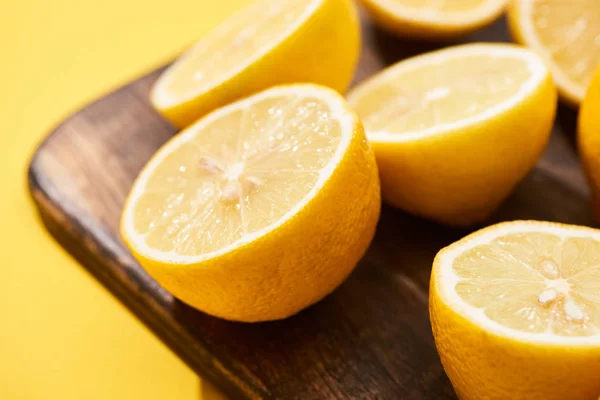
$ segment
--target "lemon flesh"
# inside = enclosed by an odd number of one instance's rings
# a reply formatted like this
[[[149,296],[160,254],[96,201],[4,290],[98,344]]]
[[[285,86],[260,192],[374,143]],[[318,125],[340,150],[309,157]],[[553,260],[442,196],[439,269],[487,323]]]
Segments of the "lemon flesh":
[[[202,127],[202,134],[194,137],[167,155],[146,180],[144,194],[137,202],[134,209],[135,228],[150,248],[166,253],[173,252],[181,256],[195,256],[217,251],[268,226],[281,218],[313,189],[340,144],[341,130],[338,120],[330,118],[331,110],[326,103],[311,97],[276,96],[258,100],[250,108],[236,109],[224,118],[211,120]]]
[[[539,232],[504,234],[485,244],[478,245],[462,254],[454,261],[453,271],[458,281],[454,289],[459,297],[473,307],[482,311],[485,317],[507,328],[529,333],[570,337],[600,336],[600,241],[591,238],[581,237],[562,238],[554,234]]]
[[[318,6],[319,0],[293,0],[276,2],[270,1],[257,1],[247,8],[233,16],[204,40],[195,45],[192,51],[187,53],[170,73],[177,75],[177,79],[173,79],[165,92],[165,96],[170,96],[175,100],[193,97],[196,93],[207,90],[250,64],[253,58],[259,57],[261,49],[268,49],[275,46],[280,39],[281,35],[287,31],[291,32],[310,15],[311,10]]]
[[[414,63],[413,67],[390,69],[368,83],[368,93],[351,98],[356,100],[352,102],[359,112],[370,136],[380,133],[397,134],[414,134],[425,135],[480,119],[482,114],[490,113],[493,108],[515,97],[534,74],[534,67],[529,59],[515,57],[511,52],[494,54],[492,47],[490,52],[481,51],[443,60],[443,67],[440,68],[441,57],[437,59],[433,57],[421,64]]]
[[[597,0],[579,0],[575,1],[553,0],[513,0],[510,10],[511,27],[517,39],[532,48],[549,61],[552,66],[554,77],[564,98],[573,104],[579,104],[583,98],[594,71],[600,62],[600,8]]]
[[[121,235],[134,256],[156,281],[181,300],[207,313],[231,320],[252,322],[285,318],[318,301],[336,288],[355,267],[372,240],[380,211],[380,189],[375,159],[358,118],[338,93],[321,85],[299,84],[272,88],[214,111],[174,137],[157,152],[140,173],[126,202],[121,221]]]
[[[470,400],[485,398],[492,400],[562,400],[566,399],[595,400],[600,390],[600,231],[590,228],[535,221],[516,221],[491,226],[466,237],[439,252],[433,266],[430,293],[430,314],[436,344],[444,367],[461,399]]]

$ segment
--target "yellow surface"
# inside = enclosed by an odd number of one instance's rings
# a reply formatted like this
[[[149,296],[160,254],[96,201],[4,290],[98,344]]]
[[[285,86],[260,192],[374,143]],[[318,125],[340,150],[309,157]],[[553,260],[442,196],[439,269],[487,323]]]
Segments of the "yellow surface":
[[[2,49],[2,62],[0,66],[0,115],[2,120],[0,170],[2,227],[0,231],[1,266],[0,297],[0,400],[25,399],[198,399],[199,387],[197,377],[57,245],[42,228],[27,194],[25,175],[27,163],[35,145],[55,123],[82,104],[169,58],[248,0],[222,0],[217,2],[182,0],[159,2],[136,0],[108,0],[100,2],[69,0],[3,1],[0,16],[0,45]]]
[[[338,92],[326,87],[312,84],[294,84],[271,88],[210,114],[185,130],[162,147],[148,163],[134,184],[125,206],[121,223],[121,236],[140,263],[157,281],[183,301],[209,314],[232,320],[252,322],[287,318],[323,298],[343,282],[363,256],[374,235],[381,208],[379,178],[375,158],[358,117]]]
[[[600,281],[600,230],[578,226],[536,221],[516,221],[491,226],[476,232],[440,251],[435,258],[432,271],[429,304],[433,333],[442,363],[461,400],[595,400],[600,392],[600,310],[597,292]]]

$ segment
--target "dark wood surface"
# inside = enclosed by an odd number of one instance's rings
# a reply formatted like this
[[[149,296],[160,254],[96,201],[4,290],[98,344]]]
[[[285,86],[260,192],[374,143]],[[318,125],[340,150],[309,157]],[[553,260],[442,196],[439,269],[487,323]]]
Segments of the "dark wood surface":
[[[469,231],[447,229],[384,206],[376,237],[370,249],[353,274],[338,290],[316,305],[285,321],[256,324],[233,323],[210,317],[179,302],[160,287],[143,271],[123,245],[118,234],[118,222],[125,197],[136,175],[155,150],[176,132],[154,112],[148,101],[149,89],[161,71],[156,71],[89,105],[66,120],[42,143],[33,157],[29,173],[30,189],[43,221],[59,242],[65,247],[184,360],[195,370],[215,383],[233,398],[334,399],[403,399],[450,400],[456,397],[439,361],[432,338],[427,310],[428,284],[432,259],[439,249],[465,235]],[[579,167],[574,144],[575,112],[561,108],[553,137],[544,158],[491,220],[540,219],[589,225],[588,195]],[[443,46],[438,44],[401,41],[374,28],[363,17],[364,45],[357,81],[402,58]],[[509,41],[505,21],[501,20],[463,41]]]

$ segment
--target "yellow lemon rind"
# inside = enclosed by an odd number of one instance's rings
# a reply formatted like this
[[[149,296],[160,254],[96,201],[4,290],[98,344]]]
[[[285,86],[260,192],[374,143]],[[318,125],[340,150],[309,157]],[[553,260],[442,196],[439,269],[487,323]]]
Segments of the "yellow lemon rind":
[[[600,221],[600,115],[598,111],[600,108],[600,68],[598,68],[592,79],[592,81],[585,97],[581,104],[578,122],[578,132],[577,143],[580,156],[581,156],[583,169],[588,182],[592,196],[591,202],[593,215],[596,221]]]

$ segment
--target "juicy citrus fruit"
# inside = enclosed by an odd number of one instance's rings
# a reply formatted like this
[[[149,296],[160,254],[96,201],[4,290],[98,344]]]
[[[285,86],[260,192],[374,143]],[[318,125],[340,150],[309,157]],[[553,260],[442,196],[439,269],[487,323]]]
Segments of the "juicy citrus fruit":
[[[361,118],[376,155],[381,177],[384,201],[409,212],[451,225],[466,225],[482,221],[490,215],[534,165],[545,147],[548,140],[556,109],[556,93],[548,70],[542,60],[531,51],[514,45],[476,44],[455,47],[415,57],[398,63],[359,85],[349,96],[349,101]]]
[[[600,230],[546,222],[517,221],[492,226],[472,234],[444,249],[436,256],[433,266],[430,291],[430,315],[437,347],[444,367],[461,400],[595,400],[600,392]]]
[[[573,104],[579,104],[583,98],[592,75],[596,67],[600,62],[600,5],[597,0],[512,0],[509,7],[509,19],[511,30],[518,41],[530,47],[547,60],[551,66],[554,79],[563,98]]]
[[[358,118],[338,93],[328,88],[308,84],[276,87],[212,112],[180,133],[161,148],[140,173],[126,203],[121,222],[122,237],[142,266],[163,286],[181,300],[207,313],[232,320],[255,321],[278,319],[292,315],[330,293],[348,276],[364,253],[373,237],[380,210],[379,181],[374,157]]]
[[[578,147],[584,169],[592,194],[592,208],[595,218],[600,221],[600,67],[594,77],[580,108],[578,134]]]
[[[447,39],[465,35],[488,24],[497,18],[504,10],[507,0],[454,0],[450,1],[442,0],[361,0],[377,23],[386,29],[399,35],[411,38],[440,39]]]
[[[312,82],[329,86],[339,91],[344,91],[352,80],[360,49],[360,33],[357,12],[352,0],[290,0],[284,1],[260,0],[239,11],[202,39],[168,69],[160,78],[152,90],[151,101],[155,108],[174,124],[181,127],[187,126],[205,113],[239,98],[279,83]]]

